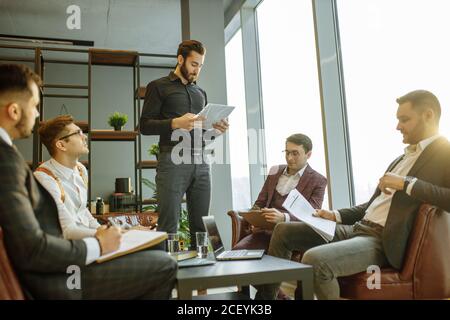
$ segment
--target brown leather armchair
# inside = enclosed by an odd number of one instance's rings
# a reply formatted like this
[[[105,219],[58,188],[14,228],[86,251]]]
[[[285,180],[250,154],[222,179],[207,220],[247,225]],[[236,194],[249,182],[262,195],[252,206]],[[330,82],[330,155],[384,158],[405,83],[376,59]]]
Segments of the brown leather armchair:
[[[365,272],[350,276],[339,278],[341,297],[349,299],[440,299],[450,297],[450,214],[427,204],[421,206],[411,233],[405,256],[404,264],[401,270],[396,270],[392,268],[381,268],[381,289],[368,290],[367,285],[367,279],[372,275]]]
[[[0,300],[24,300],[24,295],[20,285],[18,279],[7,254],[3,239],[3,232],[0,226]]]
[[[346,277],[338,278],[342,298],[351,299],[381,299],[385,300],[396,299],[441,299],[450,297],[450,214],[430,205],[425,204],[419,209],[406,251],[404,264],[401,270],[388,267],[381,269],[381,289],[367,289],[367,279],[372,275],[365,272]],[[232,247],[250,232],[249,225],[235,210],[228,213],[232,220]],[[301,261],[301,253],[297,252],[292,256],[292,260]]]

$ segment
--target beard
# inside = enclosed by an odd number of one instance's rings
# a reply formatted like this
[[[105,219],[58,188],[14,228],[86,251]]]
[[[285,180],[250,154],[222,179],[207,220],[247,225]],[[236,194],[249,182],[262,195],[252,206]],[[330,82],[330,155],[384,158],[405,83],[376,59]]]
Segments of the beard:
[[[15,126],[16,129],[19,133],[19,139],[21,139],[29,137],[32,133],[33,126],[29,127],[29,118],[25,113],[22,107],[22,111],[21,113],[22,115],[19,121]]]
[[[189,84],[195,81],[196,78],[195,75],[189,73],[188,69],[187,71],[186,63],[185,62],[181,65],[180,70],[183,76],[188,82]]]

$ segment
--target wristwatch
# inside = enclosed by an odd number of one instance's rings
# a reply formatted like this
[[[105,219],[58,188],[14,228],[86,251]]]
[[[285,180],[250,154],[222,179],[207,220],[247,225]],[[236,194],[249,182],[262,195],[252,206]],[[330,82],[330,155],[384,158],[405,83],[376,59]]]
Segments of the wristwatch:
[[[413,180],[415,178],[410,176],[405,176],[404,178],[404,182],[403,191],[406,192],[409,185]]]

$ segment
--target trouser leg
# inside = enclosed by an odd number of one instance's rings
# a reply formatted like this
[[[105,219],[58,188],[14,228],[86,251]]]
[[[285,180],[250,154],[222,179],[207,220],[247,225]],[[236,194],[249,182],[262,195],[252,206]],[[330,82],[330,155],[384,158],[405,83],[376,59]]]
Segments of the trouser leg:
[[[189,217],[189,221],[191,240],[191,249],[196,249],[196,244],[195,233],[205,231],[202,219],[203,216],[207,216],[209,212],[211,193],[210,169],[208,164],[196,164],[192,180],[186,192],[187,206]]]
[[[158,230],[173,233],[177,232],[181,208],[182,199],[191,180],[193,165],[187,164],[174,164],[171,159],[171,152],[164,152],[159,155],[156,179],[158,199],[158,208],[159,212],[158,225]]]
[[[344,240],[312,248],[303,254],[302,263],[313,265],[314,271],[314,290],[318,299],[338,299],[340,296],[339,284],[337,278],[341,276],[346,276],[366,271],[369,266],[374,265],[381,267],[388,265],[386,257],[383,250],[381,235],[371,232],[370,228],[356,224],[354,228],[354,232],[349,239]]]

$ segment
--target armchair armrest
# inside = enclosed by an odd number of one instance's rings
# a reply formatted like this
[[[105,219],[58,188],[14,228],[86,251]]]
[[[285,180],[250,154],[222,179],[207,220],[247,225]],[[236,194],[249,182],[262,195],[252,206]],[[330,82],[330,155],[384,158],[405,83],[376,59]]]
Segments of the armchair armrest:
[[[243,238],[251,233],[250,226],[250,224],[240,215],[238,211],[237,211],[232,210],[227,213],[230,217],[232,221],[232,239],[231,248],[232,248]]]

